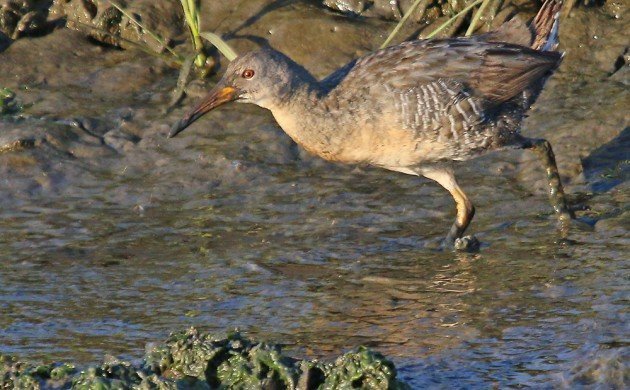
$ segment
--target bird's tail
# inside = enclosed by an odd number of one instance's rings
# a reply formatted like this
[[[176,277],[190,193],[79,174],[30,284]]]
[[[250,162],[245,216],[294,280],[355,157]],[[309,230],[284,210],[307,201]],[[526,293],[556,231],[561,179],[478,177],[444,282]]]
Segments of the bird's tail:
[[[530,24],[529,26],[534,38],[531,47],[536,50],[545,51],[552,51],[556,49],[558,45],[558,35],[560,11],[562,7],[562,0],[546,0],[537,14]]]

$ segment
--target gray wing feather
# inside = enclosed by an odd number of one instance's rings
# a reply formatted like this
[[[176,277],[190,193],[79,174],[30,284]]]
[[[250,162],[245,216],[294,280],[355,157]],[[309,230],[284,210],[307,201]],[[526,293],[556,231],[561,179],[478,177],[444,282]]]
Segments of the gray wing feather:
[[[323,80],[323,84],[331,94],[338,94],[341,98],[345,94],[351,94],[367,85],[379,85],[387,84],[388,88],[403,90],[434,82],[440,79],[456,81],[469,91],[471,95],[499,104],[518,95],[559,64],[561,54],[554,52],[541,52],[522,46],[504,43],[488,42],[461,38],[444,40],[420,40],[407,42],[369,54],[346,65]]]

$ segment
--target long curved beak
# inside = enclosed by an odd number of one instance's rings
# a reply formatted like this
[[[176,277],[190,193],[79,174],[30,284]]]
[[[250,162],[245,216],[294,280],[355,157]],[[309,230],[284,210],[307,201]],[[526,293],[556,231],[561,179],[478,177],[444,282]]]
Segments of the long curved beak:
[[[208,96],[198,103],[196,107],[189,112],[180,120],[173,125],[168,135],[168,138],[172,138],[185,129],[195,121],[206,113],[223,104],[237,99],[238,97],[237,89],[233,87],[219,87],[217,86],[210,92]]]

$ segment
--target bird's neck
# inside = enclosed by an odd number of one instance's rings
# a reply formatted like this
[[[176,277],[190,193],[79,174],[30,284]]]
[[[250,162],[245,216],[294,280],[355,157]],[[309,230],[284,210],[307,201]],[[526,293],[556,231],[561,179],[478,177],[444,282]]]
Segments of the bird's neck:
[[[329,160],[335,160],[335,156],[340,148],[340,143],[345,138],[342,133],[345,126],[340,126],[339,119],[336,114],[336,110],[331,110],[326,92],[317,81],[305,83],[301,83],[299,87],[293,88],[289,92],[268,108],[272,111],[274,117],[283,130],[297,143],[310,152]]]

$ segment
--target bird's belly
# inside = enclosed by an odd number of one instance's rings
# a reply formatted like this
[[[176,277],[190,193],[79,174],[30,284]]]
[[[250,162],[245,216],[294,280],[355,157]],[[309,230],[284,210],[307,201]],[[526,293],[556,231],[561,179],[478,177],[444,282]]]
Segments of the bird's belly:
[[[490,130],[468,135],[457,140],[442,136],[440,131],[420,132],[402,128],[397,125],[377,131],[367,128],[360,132],[356,132],[344,142],[335,157],[336,161],[355,163],[364,163],[389,169],[399,171],[403,168],[415,167],[436,162],[466,160],[476,157],[492,149],[492,134]]]
[[[481,147],[490,141],[490,132],[482,131],[454,140],[450,130],[441,131],[443,126],[437,123],[434,129],[407,129],[394,118],[386,114],[381,116],[378,121],[362,121],[361,126],[356,123],[330,123],[324,122],[317,125],[301,118],[276,111],[273,116],[287,134],[307,151],[329,161],[351,164],[367,164],[394,170],[448,160],[465,160],[476,156]]]
[[[357,131],[352,132],[350,136],[345,139],[335,157],[339,161],[353,163],[365,163],[385,168],[414,166],[420,163],[441,158],[445,151],[443,144],[427,139],[419,141],[414,132],[397,127],[393,127],[377,130],[369,126],[365,126]]]

